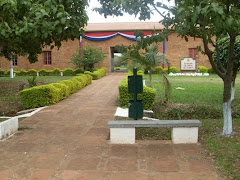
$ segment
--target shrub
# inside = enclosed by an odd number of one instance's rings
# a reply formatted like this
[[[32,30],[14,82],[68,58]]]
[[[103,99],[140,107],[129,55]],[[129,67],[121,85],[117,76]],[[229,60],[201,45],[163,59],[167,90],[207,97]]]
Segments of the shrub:
[[[94,63],[95,64],[103,60],[104,60],[105,56],[102,51],[98,48],[90,46],[87,46],[82,48],[81,56],[80,57],[80,52],[81,51],[77,50],[77,53],[72,56],[71,59],[72,63],[76,65],[77,67],[81,67],[84,66],[84,70],[90,70],[94,67]]]
[[[64,81],[60,81],[59,83],[64,84],[67,86],[68,92],[70,94],[74,93],[74,86],[73,81],[69,80],[62,80]]]
[[[212,67],[210,68],[208,68],[208,73],[211,74],[215,74],[216,73]]]
[[[67,68],[63,70],[63,76],[73,76],[74,74],[74,72],[72,68]]]
[[[208,68],[204,66],[199,66],[198,69],[199,72],[202,73],[207,73],[208,72]]]
[[[50,71],[45,69],[41,69],[39,72],[39,75],[42,76],[48,76],[50,73]]]
[[[70,95],[70,91],[67,90],[67,86],[65,84],[61,83],[53,83],[51,84],[60,90],[59,100],[65,99],[66,98]]]
[[[119,67],[115,67],[114,70],[121,70],[121,68]]]
[[[37,81],[36,76],[32,76],[32,77],[27,79],[28,83],[28,87],[30,88],[36,86],[37,86]]]
[[[104,76],[106,75],[107,70],[104,66],[103,68],[101,68],[96,71],[91,72],[89,71],[85,71],[84,74],[87,74],[92,76],[93,80],[95,80],[99,79]]]
[[[61,95],[59,88],[57,88],[51,84],[46,85],[38,86],[27,89],[24,90],[20,92],[20,97],[22,104],[24,108],[33,108],[37,107],[46,106],[58,102],[60,98],[60,93]]]
[[[139,94],[138,95],[138,99],[143,101],[144,109],[152,109],[155,100],[156,92],[155,90],[149,87],[145,86],[143,88],[143,93]],[[122,81],[120,82],[118,88],[119,88],[120,104],[121,106],[126,107],[128,106],[129,100],[132,100],[134,96],[128,93],[128,88],[127,77]]]
[[[5,74],[7,76],[11,75],[10,74],[10,71],[6,71]]]
[[[81,74],[85,73],[83,72],[85,71],[81,68],[76,68],[78,69],[74,69],[74,75]]]
[[[164,73],[168,73],[168,68],[164,68],[163,71]],[[170,72],[169,71],[169,73],[170,73]]]
[[[53,69],[50,73],[51,75],[56,76],[60,76],[61,70],[58,68]]]
[[[179,71],[177,67],[172,66],[172,67],[169,68],[169,71],[173,73],[178,73]]]
[[[69,80],[73,82],[73,93],[76,92],[82,88],[82,86],[81,82],[80,82],[76,79],[73,78]]]
[[[24,90],[20,92],[20,98],[22,102],[23,107],[26,108],[31,108],[44,106],[48,105],[53,104],[63,99],[68,97],[70,94],[75,92],[88,84],[90,84],[93,78],[89,75],[85,75],[81,74],[80,76],[77,76],[69,80],[60,81],[59,83],[54,83],[46,85],[38,86],[27,89]]]
[[[89,71],[85,71],[84,74],[91,75],[93,79],[93,80],[97,80],[97,74]]]
[[[222,118],[222,108],[217,106],[212,105],[196,104],[166,104],[156,103],[154,106],[155,117],[161,119],[193,119],[197,118],[206,119],[213,119]]]
[[[92,67],[92,72],[95,71],[99,70],[99,68],[95,68],[97,67],[93,68]]]
[[[6,74],[5,70],[0,69],[0,77],[3,76],[5,76],[5,72]]]
[[[154,74],[159,74],[164,72],[163,68],[160,66],[158,66],[154,68],[152,72]]]
[[[31,70],[27,71],[26,75],[31,76],[37,76],[37,71],[33,69],[29,69]]]

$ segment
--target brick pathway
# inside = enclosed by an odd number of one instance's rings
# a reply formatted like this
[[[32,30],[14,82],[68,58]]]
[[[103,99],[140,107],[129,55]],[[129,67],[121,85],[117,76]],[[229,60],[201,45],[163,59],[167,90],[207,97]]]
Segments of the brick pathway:
[[[115,101],[118,94],[117,87],[119,81],[123,79],[124,74],[116,73],[107,76],[93,83],[60,103],[53,105],[43,110],[31,117],[24,120],[21,124],[33,128],[29,130],[20,131],[6,141],[0,142],[0,179],[14,179],[18,180],[25,179],[32,179],[71,180],[75,179],[84,180],[94,180],[98,179],[105,180],[142,180],[146,179],[151,180],[217,180],[221,179],[217,174],[215,169],[202,155],[200,145],[174,145],[167,141],[140,141],[134,145],[110,145],[106,139],[110,130],[106,126],[108,121],[114,119],[113,115],[116,109]]]

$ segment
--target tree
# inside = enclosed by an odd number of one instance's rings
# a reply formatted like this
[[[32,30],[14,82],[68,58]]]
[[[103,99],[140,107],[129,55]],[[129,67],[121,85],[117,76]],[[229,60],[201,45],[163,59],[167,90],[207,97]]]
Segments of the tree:
[[[105,57],[103,53],[100,49],[91,46],[87,46],[83,48],[82,49],[82,53],[80,56],[80,50],[78,50],[78,52],[71,57],[71,61],[78,67],[80,68],[80,67],[84,66],[85,71],[86,70],[90,70],[94,67],[94,63],[95,64],[103,60],[104,60]]]
[[[4,56],[11,61],[13,57],[27,55],[30,62],[33,63],[38,60],[38,56],[42,51],[42,47],[47,46],[51,46],[52,49],[55,46],[60,47],[63,40],[74,39],[79,37],[84,32],[81,28],[85,26],[87,23],[88,18],[85,9],[88,4],[88,0],[34,0],[30,1],[16,0],[0,0],[0,56]]]
[[[165,27],[163,32],[157,36],[150,37],[146,39],[142,39],[140,43],[144,46],[154,41],[164,40],[162,38],[167,38],[168,34],[173,30],[180,36],[188,41],[188,37],[201,38],[203,41],[203,49],[199,48],[202,53],[206,54],[214,70],[222,79],[224,84],[223,99],[223,107],[224,125],[222,134],[229,137],[232,133],[231,97],[231,87],[234,62],[240,57],[240,53],[234,56],[234,45],[236,38],[240,33],[240,15],[239,11],[240,7],[240,1],[234,0],[200,0],[202,1],[194,0],[175,0],[175,6],[169,6],[163,3],[157,2],[153,0],[139,0],[141,1],[131,0],[116,1],[114,0],[109,1],[103,0],[99,0],[103,7],[97,9],[100,13],[104,13],[105,16],[114,14],[117,15],[121,15],[123,11],[135,15],[140,14],[140,19],[146,19],[150,17],[152,10],[156,11],[164,19],[160,21]],[[218,39],[225,36],[229,36],[228,51],[227,69],[224,69],[216,64],[213,58],[214,49],[218,49],[218,43],[216,43]]]
[[[224,38],[219,39],[217,43],[218,43],[218,47],[217,51],[216,48],[213,55],[214,62],[219,66],[223,66],[221,67],[226,70],[227,69],[228,55],[228,51],[229,39],[228,37],[224,37]],[[232,77],[232,85],[231,100],[234,100],[235,92],[235,81],[238,73],[240,69],[240,57],[234,61],[234,63]],[[236,57],[240,51],[240,38],[239,35],[236,39],[234,46],[234,54]],[[218,54],[217,52],[218,50]]]

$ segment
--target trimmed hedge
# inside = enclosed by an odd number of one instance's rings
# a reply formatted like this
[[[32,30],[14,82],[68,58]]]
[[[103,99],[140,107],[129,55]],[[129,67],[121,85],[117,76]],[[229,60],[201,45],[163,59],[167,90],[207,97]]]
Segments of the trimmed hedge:
[[[62,71],[63,73],[63,75],[66,76],[73,76],[79,74],[83,74],[84,72],[84,70],[80,68],[75,69],[69,68],[64,69],[63,71],[58,68],[56,68],[52,70],[42,69],[38,71],[34,69],[30,69],[29,71],[22,69],[19,71],[14,71],[14,74],[15,72],[17,76],[37,76],[37,72],[38,72],[40,76],[60,76]],[[6,71],[2,69],[0,69],[0,76],[6,76],[10,75],[10,71]]]
[[[164,72],[163,68],[160,66],[158,66],[154,68],[152,72],[154,74],[159,74]]]
[[[208,68],[204,66],[200,66],[197,68],[200,73],[207,73],[208,72]]]
[[[92,72],[88,71],[85,71],[84,74],[87,74],[92,76],[94,81],[95,80],[96,80],[101,78],[105,76],[107,71],[107,68],[103,67],[104,68],[101,68],[97,70]]]
[[[84,70],[80,68],[76,68],[78,69],[74,69],[74,75],[81,74],[85,73],[84,72]]]
[[[169,68],[169,71],[173,73],[178,73],[179,71],[179,69],[177,67],[173,66]]]
[[[37,76],[37,71],[33,69],[31,69],[25,73],[27,74],[25,75],[32,76]]]
[[[63,70],[63,76],[73,76],[74,74],[74,70],[71,68],[67,68]]]
[[[145,86],[143,88],[143,93],[139,94],[138,95],[138,99],[143,101],[144,109],[149,110],[153,107],[156,95],[156,91],[152,88]],[[120,104],[123,107],[128,107],[129,100],[133,100],[133,95],[128,93],[128,87],[127,76],[131,74],[128,74],[124,80],[120,82],[118,88],[119,88]],[[141,72],[139,72],[138,75],[141,75]]]
[[[45,106],[56,103],[57,102],[60,100],[60,93],[61,95],[60,89],[51,84],[46,85],[38,86],[27,89],[24,90],[20,92],[20,96],[22,104],[24,108],[33,108],[38,107]]]
[[[58,83],[53,83],[46,85],[38,86],[26,89],[20,92],[20,97],[22,104],[24,108],[33,108],[50,105],[55,103],[61,100],[66,98],[71,94],[77,91],[92,82],[92,77],[88,75],[81,75],[68,80],[61,81]]]
[[[50,71],[45,69],[41,69],[39,72],[39,75],[42,76],[49,76],[50,75]]]
[[[5,72],[6,73],[4,70],[0,69],[0,76],[5,76]]]
[[[50,71],[50,73],[51,75],[56,76],[60,76],[61,70],[58,68],[56,68]]]

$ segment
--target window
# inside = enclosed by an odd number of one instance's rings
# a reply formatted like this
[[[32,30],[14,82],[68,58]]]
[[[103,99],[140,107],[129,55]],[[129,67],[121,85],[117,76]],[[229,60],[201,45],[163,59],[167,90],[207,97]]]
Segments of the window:
[[[198,52],[197,48],[189,48],[189,57],[195,59],[195,61],[198,53]]]
[[[47,65],[51,65],[52,64],[52,60],[51,51],[44,51],[43,53],[44,57],[43,55],[44,59],[44,64]]]
[[[13,60],[13,66],[17,66],[18,65],[18,61],[17,57],[14,57]]]

